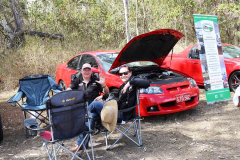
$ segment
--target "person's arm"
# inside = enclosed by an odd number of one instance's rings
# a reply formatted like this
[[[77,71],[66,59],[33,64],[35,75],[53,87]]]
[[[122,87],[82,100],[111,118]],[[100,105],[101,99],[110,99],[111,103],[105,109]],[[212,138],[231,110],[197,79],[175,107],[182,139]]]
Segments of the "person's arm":
[[[131,85],[136,86],[140,88],[148,88],[150,85],[150,81],[145,79],[139,78],[133,78],[132,80],[128,81],[128,83],[123,87],[122,92],[125,93],[126,91],[130,86]]]
[[[109,94],[109,88],[105,85],[107,84],[103,85],[102,86],[104,95],[105,94]]]
[[[75,81],[72,81],[68,88],[66,90],[78,89],[77,88],[79,80],[77,77],[76,79],[73,80]]]
[[[100,74],[100,80],[98,81],[96,79],[97,84],[98,83],[102,86],[103,90],[101,91],[105,94],[109,94],[109,89],[106,85],[105,80],[105,76],[102,74]]]

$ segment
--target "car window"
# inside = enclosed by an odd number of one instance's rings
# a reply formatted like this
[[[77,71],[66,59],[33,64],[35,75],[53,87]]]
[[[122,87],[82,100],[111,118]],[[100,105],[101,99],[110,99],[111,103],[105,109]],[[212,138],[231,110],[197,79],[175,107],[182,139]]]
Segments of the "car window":
[[[77,68],[79,61],[80,56],[76,56],[78,57],[75,57],[68,62],[67,67],[71,69],[77,70]]]
[[[93,67],[97,69],[98,69],[98,64],[94,57],[90,55],[83,55],[81,59],[80,67],[80,69],[82,65],[86,63],[88,63]]]
[[[188,58],[193,59],[201,59],[199,57],[199,53],[198,46],[193,46],[195,47],[191,47],[193,48],[189,51]]]
[[[97,55],[97,59],[98,59],[101,65],[105,72],[108,72],[112,64],[118,55],[118,53],[107,53],[109,54],[105,54]]]
[[[98,59],[105,72],[108,72],[113,63],[118,55],[118,53],[107,53],[109,54],[105,54],[97,55],[97,59]],[[128,66],[133,67],[137,67],[152,66],[159,66],[155,63],[150,61],[143,61],[139,62],[132,62],[127,64]]]

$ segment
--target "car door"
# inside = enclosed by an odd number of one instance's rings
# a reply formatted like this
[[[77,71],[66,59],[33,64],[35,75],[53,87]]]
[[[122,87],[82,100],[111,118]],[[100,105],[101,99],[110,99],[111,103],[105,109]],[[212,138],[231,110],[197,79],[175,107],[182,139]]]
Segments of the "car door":
[[[203,83],[203,77],[202,73],[200,57],[199,53],[198,46],[193,46],[189,52],[188,55],[185,65],[184,70],[185,73],[189,75],[198,83],[204,84]]]
[[[81,57],[81,55],[77,56],[73,58],[68,62],[66,67],[65,72],[63,75],[65,75],[64,82],[65,82],[67,87],[71,84],[71,75],[76,73],[79,72],[79,64]]]

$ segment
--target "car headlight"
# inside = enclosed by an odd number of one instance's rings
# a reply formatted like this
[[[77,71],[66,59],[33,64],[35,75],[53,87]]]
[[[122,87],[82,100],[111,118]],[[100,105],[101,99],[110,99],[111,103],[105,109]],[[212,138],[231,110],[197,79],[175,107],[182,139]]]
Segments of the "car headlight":
[[[197,85],[194,79],[190,79],[189,81],[191,85],[192,88],[197,86]]]
[[[160,87],[156,86],[151,86],[145,89],[141,88],[143,89],[140,89],[140,93],[147,94],[159,94],[163,93],[163,91]]]

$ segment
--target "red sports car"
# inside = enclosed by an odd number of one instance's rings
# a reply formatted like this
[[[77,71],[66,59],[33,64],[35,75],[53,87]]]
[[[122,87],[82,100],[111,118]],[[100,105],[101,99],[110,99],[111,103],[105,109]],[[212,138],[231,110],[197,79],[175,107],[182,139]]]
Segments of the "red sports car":
[[[119,88],[122,82],[118,75],[118,67],[127,63],[131,68],[134,76],[148,79],[151,83],[150,87],[146,89],[141,89],[140,94],[140,110],[141,116],[148,116],[166,114],[182,111],[195,107],[199,104],[199,89],[194,80],[179,72],[175,72],[161,68],[161,66],[165,58],[174,46],[183,35],[182,33],[171,29],[161,29],[138,36],[134,38],[120,51],[115,50],[87,52],[76,55],[67,62],[59,65],[57,68],[56,77],[56,82],[65,88],[71,84],[71,75],[79,71],[83,63],[91,63],[93,72],[98,73],[103,73],[106,78],[106,83],[110,90],[110,92],[115,92],[117,88]]]
[[[202,67],[204,71],[208,69],[204,66],[201,66],[200,58],[199,54],[198,45],[196,44],[188,47],[184,50],[182,52],[170,54],[167,57],[164,62],[166,62],[165,67],[167,66],[169,68],[174,70],[183,72],[191,77],[195,80],[198,85],[202,86],[207,85],[207,81],[203,82]],[[239,85],[240,83],[240,48],[236,46],[228,44],[221,44],[223,53],[223,54],[227,75],[230,89],[234,92]]]

